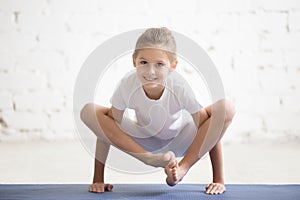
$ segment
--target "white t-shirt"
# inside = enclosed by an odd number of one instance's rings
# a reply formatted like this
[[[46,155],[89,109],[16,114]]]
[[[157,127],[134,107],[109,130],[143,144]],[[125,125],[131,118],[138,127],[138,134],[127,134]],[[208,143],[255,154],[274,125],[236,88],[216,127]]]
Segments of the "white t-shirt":
[[[157,100],[149,99],[146,95],[143,89],[142,84],[138,78],[135,71],[134,71],[127,74],[120,82],[111,99],[112,106],[119,110],[132,109],[135,111],[136,121],[135,123],[136,127],[130,127],[124,128],[128,131],[131,131],[131,135],[138,138],[146,138],[154,136],[161,139],[166,140],[176,137],[191,118],[190,115],[186,117],[186,111],[191,114],[198,112],[202,107],[196,99],[192,90],[183,77],[176,72],[171,72],[168,76],[162,96]],[[122,127],[123,119],[121,125]]]

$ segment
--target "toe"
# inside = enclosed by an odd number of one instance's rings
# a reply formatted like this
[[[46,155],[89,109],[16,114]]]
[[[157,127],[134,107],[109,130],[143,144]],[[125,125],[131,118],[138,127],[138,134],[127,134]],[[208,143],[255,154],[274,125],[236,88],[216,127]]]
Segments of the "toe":
[[[178,164],[177,160],[175,159],[173,160],[171,160],[168,165],[168,167],[172,169],[173,172],[174,169]]]

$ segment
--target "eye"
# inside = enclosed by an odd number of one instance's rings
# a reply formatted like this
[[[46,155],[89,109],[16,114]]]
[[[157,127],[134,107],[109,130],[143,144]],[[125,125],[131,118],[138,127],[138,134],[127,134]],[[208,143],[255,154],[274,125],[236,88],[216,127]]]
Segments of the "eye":
[[[142,65],[146,65],[147,63],[147,61],[140,61],[141,66]]]
[[[156,66],[159,67],[163,67],[164,65],[164,63],[157,63]]]

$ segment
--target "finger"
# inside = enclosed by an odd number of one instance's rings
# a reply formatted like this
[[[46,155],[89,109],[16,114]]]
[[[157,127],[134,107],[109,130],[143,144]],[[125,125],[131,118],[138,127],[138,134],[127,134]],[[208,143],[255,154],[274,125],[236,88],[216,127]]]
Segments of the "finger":
[[[206,191],[207,189],[210,185],[211,184],[207,184],[205,188],[206,188]]]
[[[111,191],[113,189],[113,185],[109,184],[106,184],[105,189],[105,191]]]
[[[106,190],[105,189],[104,186],[100,186],[102,187],[98,188],[97,192],[102,193]]]
[[[172,169],[173,168],[177,166],[177,160],[171,160],[168,165],[168,167]]]
[[[89,188],[89,192],[92,192],[92,186],[90,184]]]
[[[206,193],[209,194],[210,194],[211,191],[214,185],[213,184],[209,184],[207,188],[206,189]]]
[[[96,188],[93,184],[90,188],[90,192],[97,192]]]
[[[90,188],[90,192],[100,193],[104,192],[104,184],[99,183],[95,183],[91,185]]]
[[[101,183],[102,184],[97,184],[96,186],[96,190],[99,194],[100,193],[104,192],[105,188],[105,184]]]
[[[224,186],[220,184],[219,183],[214,191],[214,194],[222,194],[224,191]]]
[[[218,189],[218,194],[221,194],[225,192],[225,186],[224,185],[220,185]]]
[[[218,185],[215,185],[215,183],[210,191],[210,194],[216,194],[217,188],[218,190]]]

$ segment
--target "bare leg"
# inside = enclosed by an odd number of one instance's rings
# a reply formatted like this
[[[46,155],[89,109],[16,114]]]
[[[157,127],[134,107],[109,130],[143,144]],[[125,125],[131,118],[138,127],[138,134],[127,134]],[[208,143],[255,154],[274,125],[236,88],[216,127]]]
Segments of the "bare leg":
[[[172,186],[177,184],[185,175],[188,171],[204,154],[208,152],[218,143],[225,132],[231,121],[233,117],[234,113],[233,107],[229,105],[226,101],[220,101],[200,111],[200,119],[198,131],[192,143],[183,159],[179,163],[176,161],[171,163],[165,168],[165,172],[167,175],[166,181],[168,185]],[[212,126],[212,117],[216,117],[214,122],[219,122],[220,123],[217,127],[215,123]],[[222,120],[222,115],[226,117]]]
[[[90,192],[94,192],[101,193],[107,191],[111,191],[113,187],[113,185],[104,183],[104,176],[105,162],[109,151],[110,145],[98,139],[97,138],[95,162],[94,167],[94,171],[93,184],[90,185],[89,190]]]
[[[84,123],[92,130],[99,139],[109,144],[111,144],[125,152],[131,155],[140,160],[146,164],[156,167],[165,167],[170,161],[175,159],[174,153],[172,152],[153,154],[147,151],[138,144],[126,133],[122,130],[120,128],[116,122],[112,113],[112,109],[107,108],[103,107],[93,104],[88,104],[81,110],[81,118]],[[119,116],[118,112],[116,115]]]

